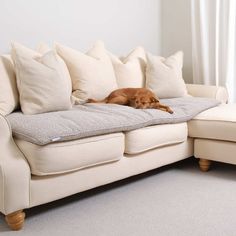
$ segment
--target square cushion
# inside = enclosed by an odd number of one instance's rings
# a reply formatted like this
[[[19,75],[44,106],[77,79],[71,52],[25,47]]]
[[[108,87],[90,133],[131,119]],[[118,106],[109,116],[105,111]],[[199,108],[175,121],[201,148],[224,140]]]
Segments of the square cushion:
[[[8,115],[9,114],[15,110],[20,107],[19,100],[19,95],[17,87],[15,70],[13,61],[11,55],[1,55],[0,58],[0,85],[1,83],[0,90],[0,114],[4,115]],[[45,52],[50,50],[50,48],[45,44],[39,44],[36,51],[41,53],[45,53]]]
[[[185,123],[178,123],[176,124],[168,124],[149,126],[144,128],[138,129],[131,131],[125,133],[125,153],[128,154],[135,154],[150,150],[155,148],[174,144],[183,142],[187,140],[187,124]]]
[[[187,91],[185,83],[182,76],[183,58],[183,52],[180,51],[167,58],[165,58],[148,54],[147,58],[146,81],[146,87],[151,90],[155,93],[157,97],[162,98],[174,98],[188,96]]]
[[[14,61],[16,71],[17,79],[17,85],[20,97],[20,101],[21,109],[24,114],[35,114],[53,111],[66,110],[71,108],[71,82],[70,78],[69,73],[62,59],[53,51],[49,51],[42,55],[37,52],[27,48],[17,43],[12,43],[12,57]]]
[[[39,146],[23,140],[15,139],[17,145],[23,153],[27,160],[29,164],[31,169],[31,173],[35,175],[48,175],[59,174],[73,171],[84,168],[119,160],[123,156],[124,148],[124,135],[120,133],[111,134],[91,137],[78,140],[50,144],[43,146]]]
[[[137,47],[125,57],[121,59],[109,52],[108,53],[111,59],[114,69],[117,81],[118,87],[121,88],[141,88],[145,86],[145,81],[146,59],[146,55],[145,50],[141,47]]]
[[[116,79],[112,64],[110,59],[106,51],[102,42],[98,41],[95,44],[92,49],[85,54],[81,52],[57,43],[55,46],[57,52],[63,59],[67,65],[71,76],[72,82],[73,92],[73,96],[77,98],[79,103],[86,102],[88,98],[99,99],[97,100],[103,99],[110,94],[113,90],[117,89]]]
[[[0,109],[0,114],[5,115],[7,115],[14,111],[18,106],[19,108],[19,96],[16,83],[16,78],[14,69],[14,65],[10,55],[1,55],[0,58]]]

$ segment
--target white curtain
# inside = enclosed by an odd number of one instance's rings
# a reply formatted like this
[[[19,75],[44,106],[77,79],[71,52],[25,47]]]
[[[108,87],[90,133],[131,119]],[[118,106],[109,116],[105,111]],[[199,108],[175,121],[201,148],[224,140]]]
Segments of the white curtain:
[[[192,32],[192,38],[193,70],[193,79],[194,83],[222,86],[226,86],[228,89],[230,97],[230,101],[236,101],[236,0],[191,0]]]

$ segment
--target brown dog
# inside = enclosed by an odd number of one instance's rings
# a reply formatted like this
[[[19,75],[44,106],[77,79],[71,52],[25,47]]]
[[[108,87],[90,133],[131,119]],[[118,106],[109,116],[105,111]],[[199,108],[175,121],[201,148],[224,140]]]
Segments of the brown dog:
[[[147,109],[149,108],[162,110],[170,113],[171,114],[174,112],[167,106],[160,104],[159,100],[152,91],[149,90],[145,88],[124,88],[122,89],[118,89],[114,91],[108,96],[104,99],[100,101],[97,101],[92,99],[88,99],[88,103],[109,103],[123,105],[127,105],[137,109]]]

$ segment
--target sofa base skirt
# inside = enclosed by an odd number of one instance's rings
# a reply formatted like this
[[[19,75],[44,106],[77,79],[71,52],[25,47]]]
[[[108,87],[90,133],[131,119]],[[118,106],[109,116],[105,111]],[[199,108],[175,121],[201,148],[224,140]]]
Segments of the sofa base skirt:
[[[140,154],[134,155],[132,157],[126,156],[122,157],[119,161],[89,168],[69,173],[52,176],[45,176],[41,177],[37,176],[32,176],[30,183],[30,207],[36,206],[72,195],[84,191],[123,179],[132,176],[169,164],[185,159],[193,155],[193,141],[190,137],[187,141],[181,143],[154,149]]]
[[[236,147],[235,142],[224,141],[207,139],[195,139],[194,142],[194,157],[209,160],[226,163],[231,164],[236,164],[236,157],[235,155],[236,151]]]

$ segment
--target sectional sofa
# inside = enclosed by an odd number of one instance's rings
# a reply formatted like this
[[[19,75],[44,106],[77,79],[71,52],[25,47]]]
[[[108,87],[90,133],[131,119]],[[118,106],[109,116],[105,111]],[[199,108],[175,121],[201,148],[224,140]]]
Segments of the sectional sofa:
[[[230,114],[230,110],[226,104],[228,97],[226,89],[222,87],[187,84],[186,86],[189,95],[196,97],[201,97],[214,98],[223,104],[197,115],[196,119],[186,122],[171,124],[154,125],[125,132],[117,132],[61,142],[59,140],[42,146],[16,137],[12,135],[12,130],[7,115],[0,115],[0,148],[1,152],[0,159],[0,210],[5,216],[7,222],[11,229],[18,230],[22,228],[25,218],[25,214],[23,210],[29,208],[54,201],[61,198],[119,180],[151,170],[156,168],[176,162],[195,155],[196,158],[201,158],[200,163],[200,168],[205,171],[209,168],[210,160],[221,160],[220,156],[223,152],[218,153],[218,149],[211,151],[211,145],[224,140],[223,144],[226,150],[232,143],[235,139],[234,135],[231,135],[230,126],[227,126],[229,133],[224,135],[218,134],[214,127],[216,124],[222,128],[221,121],[211,123],[217,108],[220,115],[222,109]],[[8,73],[8,77],[11,78],[12,70],[11,66],[5,64],[5,71],[1,70],[0,79],[3,72]],[[218,117],[218,120],[227,118]],[[213,109],[214,113],[210,112]]]

